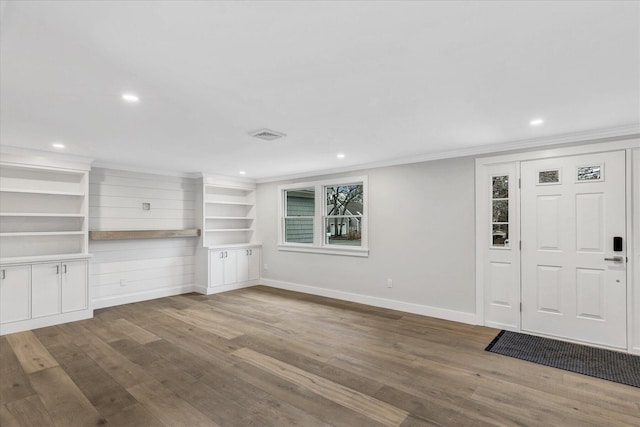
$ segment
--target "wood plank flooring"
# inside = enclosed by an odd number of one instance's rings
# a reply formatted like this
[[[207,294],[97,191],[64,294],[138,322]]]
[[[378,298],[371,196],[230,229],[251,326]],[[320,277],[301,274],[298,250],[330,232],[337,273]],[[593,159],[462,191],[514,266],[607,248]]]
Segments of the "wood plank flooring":
[[[640,426],[640,390],[482,351],[499,331],[260,286],[210,296],[191,294],[98,310],[93,319],[0,337],[0,424],[4,426],[240,426],[403,426]]]

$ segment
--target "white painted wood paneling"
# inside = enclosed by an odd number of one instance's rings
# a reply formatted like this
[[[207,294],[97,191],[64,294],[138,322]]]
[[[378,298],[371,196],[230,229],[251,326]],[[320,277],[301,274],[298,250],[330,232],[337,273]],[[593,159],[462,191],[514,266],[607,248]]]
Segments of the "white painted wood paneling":
[[[104,307],[190,291],[195,281],[195,254],[199,239],[189,238],[121,240],[90,242],[90,251],[93,255],[89,280],[93,290],[93,302],[95,307]],[[90,230],[184,229],[196,227],[195,213],[196,179],[147,174],[110,169],[96,168],[90,172],[89,220]],[[142,203],[150,203],[151,210],[143,210]]]

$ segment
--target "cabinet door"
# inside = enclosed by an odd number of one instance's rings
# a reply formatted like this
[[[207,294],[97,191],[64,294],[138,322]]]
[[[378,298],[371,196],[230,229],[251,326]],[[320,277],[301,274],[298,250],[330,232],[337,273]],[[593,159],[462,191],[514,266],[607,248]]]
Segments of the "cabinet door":
[[[60,313],[60,289],[61,273],[62,267],[60,263],[50,263],[46,264],[36,264],[32,265],[32,293],[31,297],[32,303],[32,318],[58,314]]]
[[[248,249],[239,249],[237,252],[237,269],[236,267],[237,275],[237,282],[246,282],[249,278],[249,262],[250,254],[249,256],[250,250]]]
[[[209,254],[209,287],[219,286],[224,284],[224,259],[225,251],[210,251]]]
[[[61,292],[62,313],[86,309],[88,305],[87,296],[87,261],[62,262]]]
[[[0,272],[0,323],[4,323],[30,319],[30,301],[31,289],[30,284],[31,266],[27,265],[25,266],[18,266],[2,268]]]
[[[248,276],[248,280],[258,280],[260,277],[260,248],[253,248],[249,250]]]
[[[237,275],[237,270],[238,250],[225,250],[224,265],[224,284],[230,284],[238,282]]]

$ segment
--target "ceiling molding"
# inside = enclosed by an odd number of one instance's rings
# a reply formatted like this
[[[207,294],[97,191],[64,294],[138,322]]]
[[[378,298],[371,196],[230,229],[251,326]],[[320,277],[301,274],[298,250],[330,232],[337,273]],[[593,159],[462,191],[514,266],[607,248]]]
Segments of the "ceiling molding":
[[[95,168],[99,168],[117,170],[147,174],[184,178],[197,179],[202,177],[201,173],[173,171],[171,170],[163,170],[139,167],[131,165],[125,165],[116,163],[96,161],[91,166]]]
[[[69,162],[75,162],[88,164],[92,164],[95,159],[88,157],[75,155],[64,152],[55,152],[14,146],[8,145],[0,145],[0,152],[3,154],[8,154],[32,157],[39,157],[43,158]]]
[[[298,179],[331,174],[350,172],[360,170],[408,164],[455,158],[471,156],[478,156],[518,150],[538,148],[548,146],[566,144],[589,143],[608,138],[617,138],[624,139],[637,137],[640,133],[640,123],[618,127],[551,136],[542,138],[487,145],[462,149],[445,151],[364,164],[347,166],[339,168],[305,172],[266,178],[256,180],[257,184]]]

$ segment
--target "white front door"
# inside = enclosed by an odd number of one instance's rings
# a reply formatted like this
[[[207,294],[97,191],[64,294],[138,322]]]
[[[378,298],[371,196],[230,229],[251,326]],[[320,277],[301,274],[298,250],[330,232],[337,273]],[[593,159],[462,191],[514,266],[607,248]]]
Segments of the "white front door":
[[[522,330],[599,345],[623,349],[627,348],[626,305],[625,151],[619,151],[521,162],[521,214]],[[614,237],[622,237],[622,251],[614,251]]]

